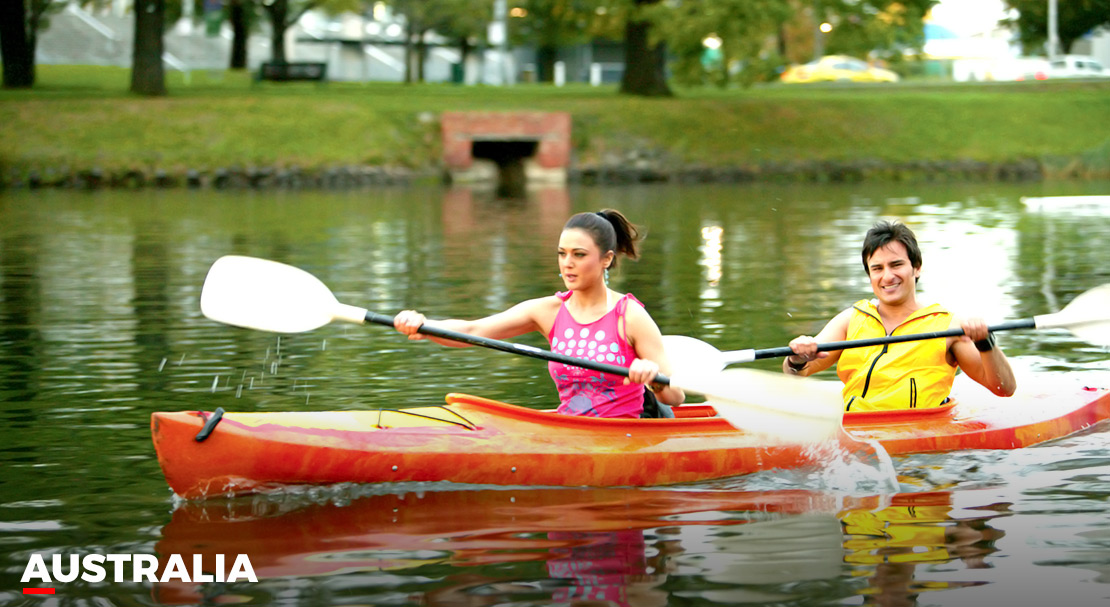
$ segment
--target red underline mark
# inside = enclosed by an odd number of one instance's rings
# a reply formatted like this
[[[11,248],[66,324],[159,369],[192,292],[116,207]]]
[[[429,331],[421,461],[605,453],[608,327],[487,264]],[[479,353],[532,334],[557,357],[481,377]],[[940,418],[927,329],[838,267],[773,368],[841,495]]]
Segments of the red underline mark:
[[[52,595],[56,593],[54,588],[23,588],[23,594],[28,595],[43,595],[48,594]]]

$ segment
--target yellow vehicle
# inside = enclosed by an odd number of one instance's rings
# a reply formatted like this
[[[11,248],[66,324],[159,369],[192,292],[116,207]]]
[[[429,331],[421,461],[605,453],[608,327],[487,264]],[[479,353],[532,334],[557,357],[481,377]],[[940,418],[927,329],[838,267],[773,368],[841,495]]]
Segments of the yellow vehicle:
[[[812,62],[802,65],[792,65],[779,77],[783,83],[838,82],[898,82],[899,76],[892,71],[872,66],[861,60],[853,57],[840,55],[829,55]]]

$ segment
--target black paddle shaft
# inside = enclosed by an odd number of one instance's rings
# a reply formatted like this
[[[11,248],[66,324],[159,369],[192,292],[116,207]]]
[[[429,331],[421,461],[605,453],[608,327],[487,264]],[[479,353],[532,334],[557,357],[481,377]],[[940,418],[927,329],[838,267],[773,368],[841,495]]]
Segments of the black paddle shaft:
[[[629,368],[577,358],[522,344],[492,339],[448,330],[425,324],[418,329],[419,333],[468,344],[549,361],[625,377],[629,376]],[[395,317],[367,311],[364,318],[368,322],[393,327]],[[670,386],[670,379],[662,374],[657,374],[652,383]]]
[[[965,334],[962,329],[956,328],[942,331],[901,335],[855,340],[821,343],[818,347],[819,352],[840,350],[861,347],[899,343],[913,341],[960,336]],[[1036,328],[1036,323],[1034,319],[1026,319],[1001,323],[997,325],[988,326],[989,332]],[[759,350],[755,350],[754,359],[762,359],[791,356],[795,353],[787,346]]]

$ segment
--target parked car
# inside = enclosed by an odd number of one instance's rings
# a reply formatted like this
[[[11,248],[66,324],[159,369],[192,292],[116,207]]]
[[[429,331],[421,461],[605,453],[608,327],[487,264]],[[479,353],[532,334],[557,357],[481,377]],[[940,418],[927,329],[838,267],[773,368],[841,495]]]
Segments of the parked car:
[[[1012,80],[1021,81],[1044,80],[1048,78],[1049,65],[1046,59],[1035,57],[1019,57],[1009,61],[1001,62],[995,67],[995,80]]]
[[[792,65],[784,71],[780,78],[783,83],[838,82],[896,82],[900,79],[897,74],[889,70],[872,66],[861,60],[850,56],[830,55],[803,65]]]
[[[1110,71],[1103,67],[1101,63],[1089,56],[1067,55],[1048,62],[1047,78],[1087,78],[1110,77]]]

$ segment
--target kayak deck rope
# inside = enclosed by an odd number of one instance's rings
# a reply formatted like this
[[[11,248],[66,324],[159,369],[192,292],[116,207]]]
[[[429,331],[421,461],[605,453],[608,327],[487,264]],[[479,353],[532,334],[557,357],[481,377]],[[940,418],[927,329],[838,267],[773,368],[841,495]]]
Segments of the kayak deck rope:
[[[381,420],[384,412],[396,413],[410,416],[457,425],[465,428],[469,430],[477,430],[477,425],[456,411],[443,405],[438,405],[434,408],[442,410],[456,417],[462,421],[458,421],[414,412],[411,410],[403,409],[383,408],[379,409],[378,421],[376,425],[377,429],[390,429],[382,425]]]

